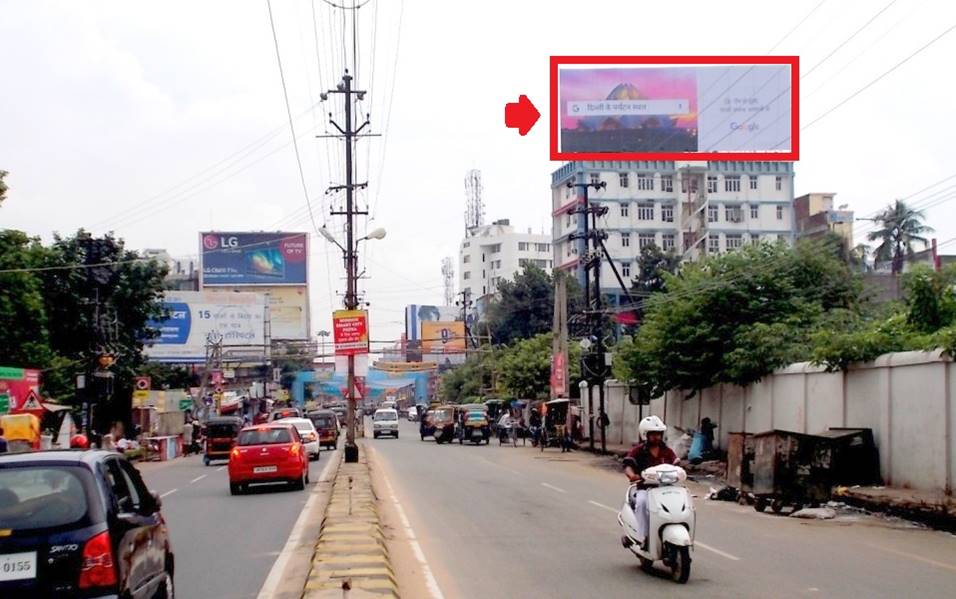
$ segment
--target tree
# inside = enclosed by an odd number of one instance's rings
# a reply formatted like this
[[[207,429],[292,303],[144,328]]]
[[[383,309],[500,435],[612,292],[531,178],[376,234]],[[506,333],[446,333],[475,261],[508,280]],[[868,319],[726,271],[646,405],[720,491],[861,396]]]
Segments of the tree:
[[[546,399],[550,395],[551,346],[552,338],[550,333],[543,333],[529,339],[520,340],[510,347],[503,350],[497,364],[499,389],[506,394],[519,399]],[[580,379],[580,347],[576,344],[570,344],[568,357],[569,375],[569,387],[574,388]]]
[[[488,308],[488,326],[494,343],[507,345],[518,339],[527,339],[539,334],[552,331],[553,325],[554,286],[552,276],[536,266],[528,265],[511,280],[503,280],[498,283],[497,295]],[[581,293],[575,279],[560,271],[556,271],[554,276],[568,277],[568,309],[570,313],[580,310]]]
[[[9,189],[5,182],[4,183],[4,178],[9,175],[9,172],[4,170],[0,170],[0,206],[6,198],[6,193]]]
[[[934,230],[923,222],[925,216],[923,211],[911,208],[901,200],[897,200],[876,217],[875,221],[881,225],[879,229],[871,232],[867,235],[868,240],[880,242],[875,250],[874,259],[878,262],[885,262],[892,261],[892,273],[897,274],[902,272],[905,257],[910,257],[915,253],[913,242],[920,242],[925,249],[928,239],[923,235]]]
[[[951,265],[941,272],[937,272],[926,265],[919,265],[903,275],[903,283],[907,309],[905,321],[919,333],[931,333],[956,321],[956,295],[953,290],[956,283],[956,266]]]
[[[636,295],[647,295],[665,290],[664,273],[675,274],[681,262],[681,257],[674,252],[664,252],[654,244],[650,244],[642,249],[637,261],[637,276],[630,290]]]
[[[33,271],[0,273],[0,353],[2,365],[30,367],[45,366],[52,364],[55,354],[51,347],[42,279]],[[38,268],[47,265],[48,253],[37,238],[31,238],[21,231],[11,230],[0,230],[0,270]]]

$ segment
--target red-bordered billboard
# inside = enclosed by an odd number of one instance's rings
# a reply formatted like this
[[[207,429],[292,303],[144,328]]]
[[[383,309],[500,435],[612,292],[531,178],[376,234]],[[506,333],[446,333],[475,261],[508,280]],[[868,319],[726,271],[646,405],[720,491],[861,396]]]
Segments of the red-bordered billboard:
[[[550,159],[555,160],[754,160],[795,161],[799,159],[799,56],[552,56],[550,63]]]

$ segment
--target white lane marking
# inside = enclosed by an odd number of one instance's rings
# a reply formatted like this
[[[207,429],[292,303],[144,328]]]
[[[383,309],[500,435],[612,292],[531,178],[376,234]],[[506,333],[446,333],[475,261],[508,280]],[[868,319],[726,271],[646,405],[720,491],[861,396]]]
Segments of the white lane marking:
[[[227,467],[225,466],[221,466],[216,469],[217,472],[220,471],[224,470]]]
[[[694,548],[699,547],[733,561],[740,561],[741,558],[708,545],[696,540],[694,542]]]
[[[191,480],[190,483],[191,484],[195,483],[201,480],[207,476],[209,475],[205,474],[203,475],[201,475]]]
[[[547,488],[551,489],[560,493],[568,493],[565,490],[547,483],[542,482],[541,485]]]
[[[614,513],[618,513],[618,510],[604,504],[591,500],[589,500],[588,503],[597,507]]]
[[[179,489],[177,488],[175,488],[160,495],[160,498],[165,498],[165,497],[174,493]]]
[[[317,484],[309,495],[308,501],[302,509],[279,556],[275,561],[265,581],[258,594],[257,599],[270,599],[275,593],[278,586],[282,580],[286,565],[302,540],[303,530],[311,516],[311,512],[318,497],[320,488]],[[326,463],[319,477],[320,482],[325,480],[330,468],[340,456],[336,451]]]
[[[484,457],[480,457],[479,459],[489,464],[505,470],[513,474],[517,475],[521,475],[521,473],[515,470],[502,465],[489,459]]]
[[[432,598],[433,599],[445,599],[430,568],[420,544],[418,541],[402,506],[395,496],[394,490],[387,475],[382,470],[382,477],[388,492],[391,503],[395,508],[401,521],[403,528],[416,559],[418,561],[425,579],[426,586]],[[368,447],[375,457],[377,462],[378,453],[374,448]]]
[[[871,547],[882,550],[886,552],[905,557],[931,565],[949,570],[956,571],[956,565],[938,561],[907,552],[889,548],[878,544],[867,544]]]

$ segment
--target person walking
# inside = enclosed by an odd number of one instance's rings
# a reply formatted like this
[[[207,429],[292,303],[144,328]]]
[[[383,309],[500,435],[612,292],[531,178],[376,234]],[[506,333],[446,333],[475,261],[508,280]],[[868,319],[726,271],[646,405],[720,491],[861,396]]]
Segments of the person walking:
[[[0,454],[8,452],[8,443],[4,435],[4,431],[2,427],[0,427]]]

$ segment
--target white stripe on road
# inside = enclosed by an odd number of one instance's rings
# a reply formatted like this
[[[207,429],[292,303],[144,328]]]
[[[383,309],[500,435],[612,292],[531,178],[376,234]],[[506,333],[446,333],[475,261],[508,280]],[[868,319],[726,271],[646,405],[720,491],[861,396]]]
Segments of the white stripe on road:
[[[203,475],[201,475],[191,480],[190,483],[191,484],[195,483],[201,480],[207,476],[209,475],[205,474]]]
[[[598,502],[589,499],[588,503],[595,506],[600,508],[614,513],[619,512],[616,509]]]
[[[404,533],[408,537],[411,548],[421,568],[425,579],[425,583],[431,595],[432,599],[445,599],[430,568],[420,544],[417,539],[408,519],[401,504],[397,499],[395,495],[394,490],[386,474],[382,470],[382,478],[388,491],[390,501],[395,508],[404,529]],[[377,451],[373,448],[369,447],[369,451],[371,451],[377,460]]]
[[[696,540],[694,542],[694,546],[714,553],[732,561],[740,561],[741,558]],[[601,503],[589,499],[588,503],[597,507],[614,513],[619,512],[616,509]]]
[[[177,488],[175,488],[160,495],[160,498],[165,498],[165,497],[174,493],[179,489]]]
[[[565,490],[547,483],[542,482],[541,485],[545,487],[561,493],[568,493]]]
[[[217,472],[220,471],[224,470],[227,467],[225,466],[221,466],[216,469]]]
[[[311,512],[318,497],[320,487],[316,484],[300,513],[281,552],[275,561],[265,581],[258,594],[257,599],[270,599],[275,593],[278,586],[282,580],[286,565],[302,539],[303,530],[306,526],[308,520],[312,516]],[[323,483],[330,468],[336,461],[337,456],[334,452],[333,456],[326,462],[318,481]]]

